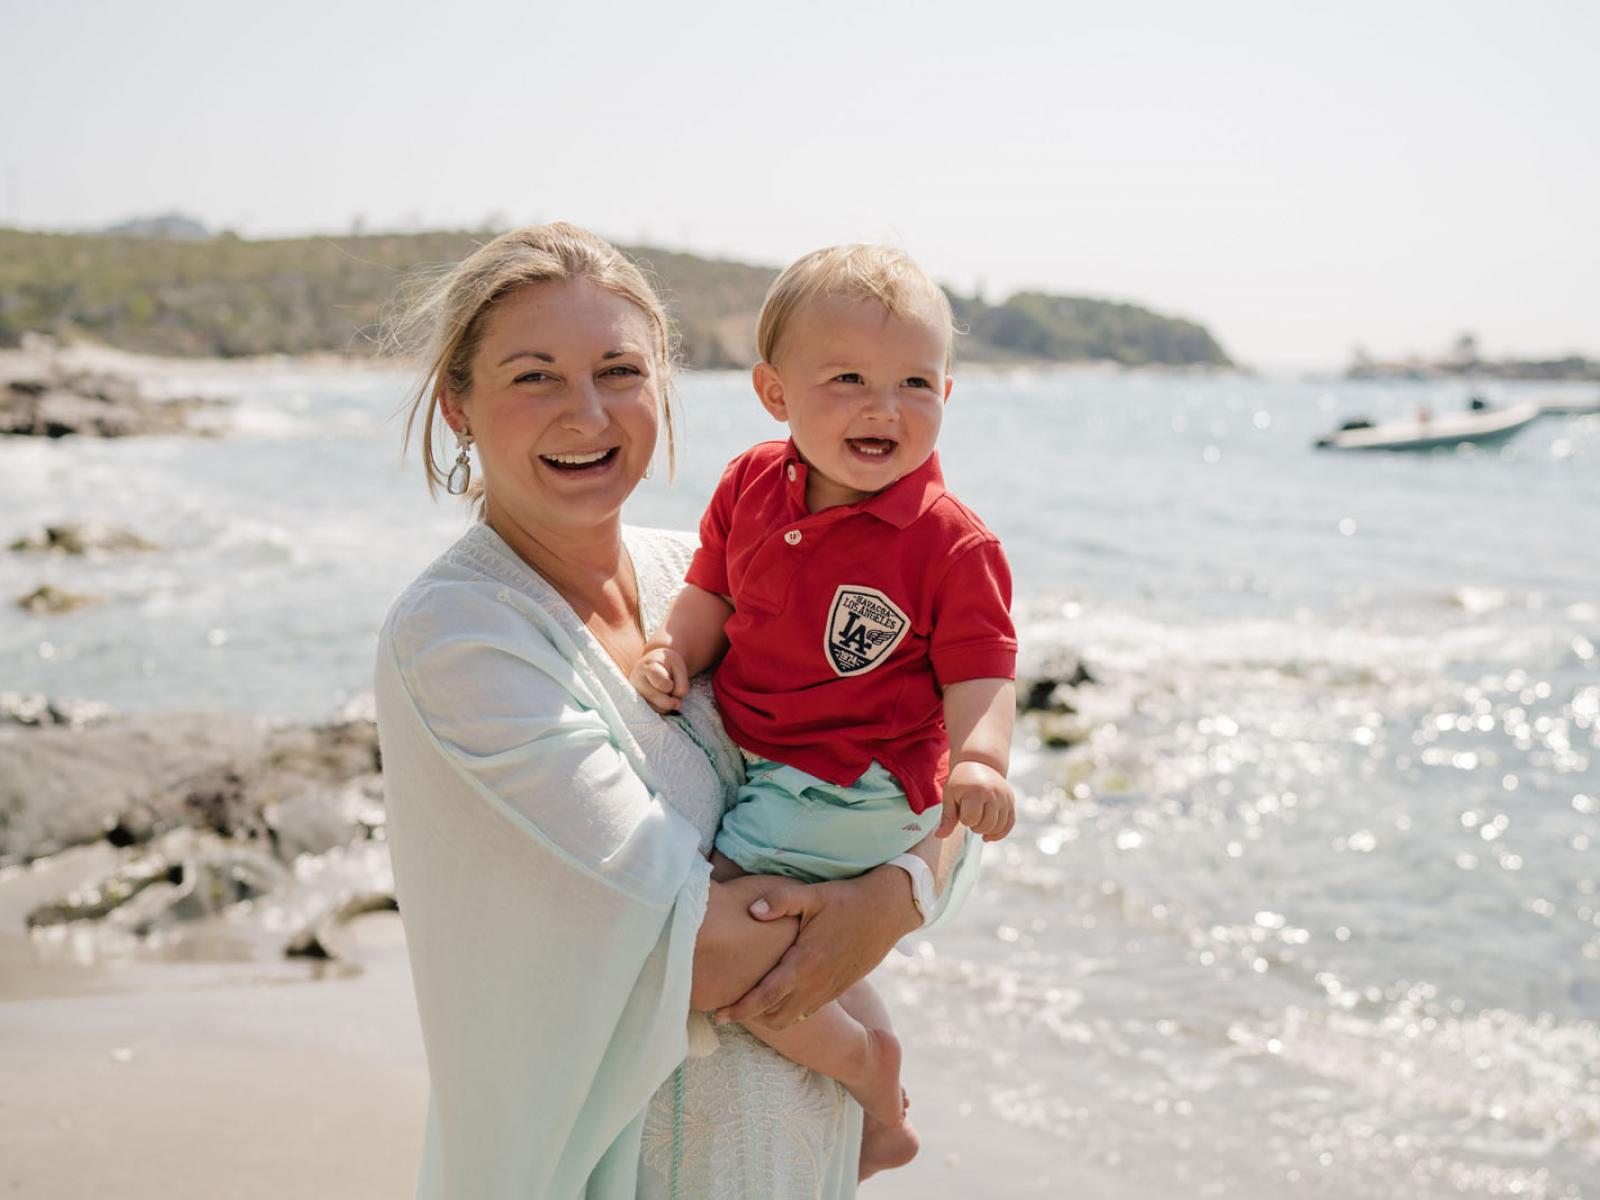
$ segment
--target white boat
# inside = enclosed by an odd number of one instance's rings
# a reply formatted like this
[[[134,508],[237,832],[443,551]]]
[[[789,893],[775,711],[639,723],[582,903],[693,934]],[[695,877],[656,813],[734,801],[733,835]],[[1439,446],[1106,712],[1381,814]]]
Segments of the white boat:
[[[1548,411],[1540,402],[1530,401],[1502,408],[1485,408],[1382,424],[1352,421],[1337,431],[1320,439],[1315,443],[1318,448],[1344,450],[1424,451],[1467,444],[1490,445],[1508,440]]]
[[[1585,415],[1600,414],[1600,398],[1583,400],[1561,398],[1563,399],[1547,399],[1540,401],[1542,415]]]

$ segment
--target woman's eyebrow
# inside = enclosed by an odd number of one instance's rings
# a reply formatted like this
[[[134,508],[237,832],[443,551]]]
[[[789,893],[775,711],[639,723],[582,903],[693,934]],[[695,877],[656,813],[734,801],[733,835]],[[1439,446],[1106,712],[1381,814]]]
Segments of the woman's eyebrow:
[[[620,347],[606,351],[601,357],[603,362],[629,355],[642,353],[642,349],[626,343]]]
[[[549,364],[555,364],[554,356],[545,352],[525,350],[515,352],[501,360],[495,365],[503,366],[519,358],[530,357]]]

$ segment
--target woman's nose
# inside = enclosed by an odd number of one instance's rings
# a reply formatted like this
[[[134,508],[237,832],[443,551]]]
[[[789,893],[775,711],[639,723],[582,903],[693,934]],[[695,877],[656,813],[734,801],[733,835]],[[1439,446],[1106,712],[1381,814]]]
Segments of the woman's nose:
[[[564,420],[569,427],[584,432],[596,432],[604,428],[609,422],[602,392],[593,380],[581,380],[569,393],[570,402],[564,414]]]

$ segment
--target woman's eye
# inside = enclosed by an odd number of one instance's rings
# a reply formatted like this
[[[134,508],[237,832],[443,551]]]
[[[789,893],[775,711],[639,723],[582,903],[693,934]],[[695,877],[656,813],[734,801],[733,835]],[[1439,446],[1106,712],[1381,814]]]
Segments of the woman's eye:
[[[529,371],[516,377],[514,383],[539,383],[547,380],[551,377],[546,372],[540,371]]]
[[[603,370],[602,375],[616,377],[638,376],[642,373],[638,367],[628,364],[619,364]]]

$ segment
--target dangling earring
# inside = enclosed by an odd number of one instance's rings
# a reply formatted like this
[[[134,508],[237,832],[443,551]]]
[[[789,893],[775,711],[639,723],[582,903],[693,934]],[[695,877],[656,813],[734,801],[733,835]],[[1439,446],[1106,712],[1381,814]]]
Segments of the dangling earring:
[[[468,449],[473,440],[470,433],[458,433],[458,454],[454,465],[448,475],[445,486],[449,495],[456,496],[464,495],[468,491],[471,480],[471,464]]]

